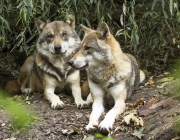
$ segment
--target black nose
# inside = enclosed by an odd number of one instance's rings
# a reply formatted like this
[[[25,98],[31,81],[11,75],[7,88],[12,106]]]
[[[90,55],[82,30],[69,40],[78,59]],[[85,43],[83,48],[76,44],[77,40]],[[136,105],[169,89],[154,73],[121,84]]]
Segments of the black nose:
[[[59,44],[54,46],[55,51],[60,51],[61,50],[61,46]]]
[[[70,59],[68,62],[68,64],[72,66],[73,64],[73,60]]]

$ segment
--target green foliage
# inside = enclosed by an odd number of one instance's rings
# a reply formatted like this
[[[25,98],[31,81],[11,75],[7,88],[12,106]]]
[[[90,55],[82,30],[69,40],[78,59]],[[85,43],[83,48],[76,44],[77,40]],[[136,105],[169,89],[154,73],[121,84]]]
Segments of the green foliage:
[[[117,29],[117,27],[119,27],[117,23],[113,21],[112,16],[113,11],[117,8],[116,7],[114,1],[112,0],[103,1],[99,0],[62,0],[59,2],[59,6],[64,8],[59,8],[58,11],[61,15],[67,15],[70,11],[74,13],[76,16],[77,31],[81,37],[82,33],[78,31],[80,31],[79,25],[82,24],[83,24],[91,28],[95,28],[95,29],[104,21],[106,21],[112,28],[113,29]]]
[[[99,133],[97,133],[96,132],[95,137],[101,140],[112,140],[114,139],[110,136],[105,136]]]
[[[104,136],[103,134],[99,133],[94,133],[96,134],[91,135],[93,134],[89,135],[86,139],[85,137],[85,140],[92,140],[96,139],[101,140],[114,140],[113,137],[109,136]]]
[[[180,91],[179,93],[180,89],[180,58],[179,58],[177,59],[176,59],[174,64],[170,67],[169,72],[170,72],[170,76],[175,78],[172,82],[169,87],[171,89],[168,89],[169,93],[168,91],[169,94],[167,94],[177,100],[180,100]]]
[[[153,0],[151,3],[145,0],[141,1],[136,0],[128,1],[125,0],[123,4],[123,12],[120,16],[120,21],[123,28],[116,32],[116,36],[123,36],[125,41],[126,46],[129,46],[130,51],[134,52],[138,59],[143,61],[141,63],[145,64],[146,67],[154,67],[159,70],[164,69],[166,65],[168,60],[177,53],[180,41],[179,34],[179,30],[180,14],[178,0],[162,0],[164,1]]]
[[[180,135],[180,119],[177,119],[174,123],[175,128],[177,135]]]
[[[176,56],[177,48],[179,45],[179,30],[178,25],[180,21],[179,0],[166,0],[162,1],[154,0],[150,2],[145,0],[122,0],[124,1],[110,0],[105,1],[99,0],[63,0],[59,1],[49,0],[1,0],[0,5],[0,41],[1,45],[0,50],[0,72],[3,74],[11,74],[15,77],[18,73],[18,70],[26,57],[34,52],[38,34],[33,21],[35,17],[48,22],[55,20],[61,20],[72,11],[76,17],[76,29],[81,38],[83,33],[78,25],[83,24],[91,28],[97,28],[104,20],[110,27],[111,32],[116,35],[126,52],[133,53],[143,65],[145,67],[154,67],[157,69],[163,69],[172,57]]]
[[[34,122],[35,117],[36,118],[34,114],[26,108],[20,104],[20,102],[15,101],[11,98],[6,96],[6,95],[1,89],[0,92],[0,107],[2,107],[9,115],[10,113],[10,118],[12,118],[13,126],[14,129],[20,129],[26,126],[28,126],[33,122]]]

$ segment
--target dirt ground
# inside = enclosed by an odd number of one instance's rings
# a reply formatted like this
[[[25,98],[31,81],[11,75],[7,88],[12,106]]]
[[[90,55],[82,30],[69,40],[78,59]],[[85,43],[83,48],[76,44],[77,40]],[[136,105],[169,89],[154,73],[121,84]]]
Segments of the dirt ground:
[[[66,105],[65,109],[59,110],[55,110],[50,108],[50,104],[43,98],[43,94],[35,93],[28,96],[28,103],[27,101],[27,97],[24,95],[17,96],[23,99],[23,103],[29,110],[33,111],[36,115],[33,122],[27,125],[23,128],[19,130],[13,127],[12,122],[14,118],[10,118],[7,112],[0,105],[0,140],[65,140],[88,140],[99,139],[95,138],[94,134],[99,132],[97,131],[92,134],[85,131],[85,127],[88,123],[89,117],[91,111],[91,107],[88,109],[77,109],[74,103],[73,97],[69,95],[59,94],[61,99]],[[174,128],[174,121],[180,118],[180,103],[179,101],[164,95],[163,89],[157,87],[157,83],[150,83],[146,85],[148,78],[133,95],[127,101],[127,106],[126,110],[122,115],[117,118],[113,129],[109,135],[115,140],[134,140],[138,139],[147,140],[175,140],[180,139],[177,134]],[[137,126],[132,122],[128,125],[122,122],[124,116],[133,110],[137,110],[138,114],[138,117],[142,117],[144,124],[143,126]],[[106,112],[109,110],[107,107]]]

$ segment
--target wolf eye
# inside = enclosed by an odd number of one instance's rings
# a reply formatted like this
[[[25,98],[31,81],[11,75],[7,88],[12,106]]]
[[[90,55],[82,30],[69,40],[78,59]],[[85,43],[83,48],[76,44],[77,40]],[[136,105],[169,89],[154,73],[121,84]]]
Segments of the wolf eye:
[[[47,37],[49,38],[53,38],[53,34],[48,34]]]
[[[62,35],[62,37],[65,37],[63,38],[67,37],[67,33],[65,32],[63,32]]]
[[[86,45],[84,50],[89,50],[91,48],[87,46]]]

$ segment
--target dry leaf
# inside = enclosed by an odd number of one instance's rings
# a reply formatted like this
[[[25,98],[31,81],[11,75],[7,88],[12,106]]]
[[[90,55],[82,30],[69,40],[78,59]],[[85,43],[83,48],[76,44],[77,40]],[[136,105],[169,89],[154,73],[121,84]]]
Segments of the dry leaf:
[[[172,140],[180,140],[180,136],[176,136],[175,138],[171,139]]]
[[[82,113],[76,112],[75,113],[75,114],[77,118],[80,118],[84,115]]]
[[[158,82],[162,83],[167,82],[174,80],[174,77],[165,77],[167,78],[163,78],[158,81]]]
[[[145,86],[149,85],[153,85],[155,82],[153,80],[153,76],[151,76],[148,81],[149,82],[145,83]]]
[[[62,132],[64,135],[71,135],[72,134],[73,135],[78,133],[79,132],[75,129],[63,129]]]
[[[143,128],[140,128],[139,132],[138,130],[134,130],[133,134],[132,132],[131,134],[139,138],[140,140],[143,135],[144,137],[143,131],[145,127],[141,127]]]
[[[3,139],[6,140],[16,140],[16,138],[12,137],[11,138]]]
[[[144,123],[141,117],[138,117],[135,113],[131,113],[123,117],[123,121],[128,125],[132,122],[133,122],[135,126],[144,126]]]
[[[132,107],[135,108],[140,105],[144,102],[144,98],[142,98],[140,99],[133,104]]]
[[[88,135],[88,136],[83,138],[83,140],[94,140],[94,136],[92,135]]]

